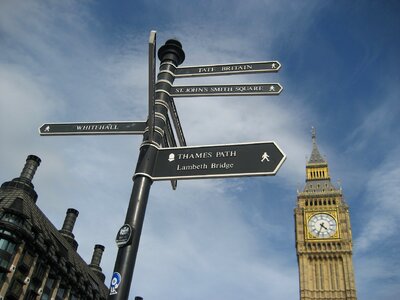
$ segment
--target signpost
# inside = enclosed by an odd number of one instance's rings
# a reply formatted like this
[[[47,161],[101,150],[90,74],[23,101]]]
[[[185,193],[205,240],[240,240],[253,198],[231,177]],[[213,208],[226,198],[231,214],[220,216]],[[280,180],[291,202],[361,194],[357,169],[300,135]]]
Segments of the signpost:
[[[179,147],[158,149],[156,160],[152,174],[146,174],[154,180],[187,179],[222,178],[232,177],[251,176],[275,175],[278,170],[286,158],[286,156],[274,142],[259,142],[255,143],[217,145],[190,147]]]
[[[275,142],[259,142],[249,143],[187,147],[173,97],[244,96],[279,95],[284,88],[278,83],[190,85],[184,86],[173,86],[175,78],[186,77],[278,72],[282,65],[277,61],[272,61],[179,67],[186,57],[181,44],[178,40],[169,40],[157,51],[160,62],[159,73],[155,79],[155,70],[156,31],[151,31],[149,41],[149,70],[148,117],[147,122],[110,122],[50,123],[44,124],[38,129],[41,136],[65,135],[92,135],[143,134],[143,139],[133,180],[133,186],[125,221],[117,234],[116,240],[118,251],[110,286],[108,300],[128,300],[150,188],[154,180],[171,180],[174,190],[178,179],[221,178],[243,176],[256,176],[275,175],[287,157]],[[180,146],[177,146],[169,115],[172,119]]]

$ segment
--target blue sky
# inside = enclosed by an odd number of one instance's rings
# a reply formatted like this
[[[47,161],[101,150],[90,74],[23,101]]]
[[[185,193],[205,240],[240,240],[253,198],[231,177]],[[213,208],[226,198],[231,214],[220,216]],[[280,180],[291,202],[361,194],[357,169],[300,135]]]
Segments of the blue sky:
[[[95,243],[106,245],[102,265],[108,285],[116,256],[115,235],[124,220],[141,136],[39,137],[37,128],[45,122],[101,121],[106,120],[145,120],[147,115],[147,44],[150,30],[157,30],[158,46],[170,38],[179,38],[186,53],[185,65],[195,65],[270,60],[278,60],[283,66],[279,73],[238,76],[226,76],[179,80],[179,84],[205,83],[279,82],[285,89],[279,97],[187,98],[175,99],[188,145],[232,143],[275,140],[288,157],[276,177],[179,181],[177,191],[171,191],[169,182],[155,182],[152,187],[130,296],[140,295],[147,299],[298,299],[298,278],[294,239],[293,209],[296,203],[296,191],[304,185],[306,156],[311,154],[311,127],[316,126],[319,149],[327,158],[333,183],[340,182],[350,209],[352,223],[356,285],[359,299],[395,299],[400,291],[398,220],[400,216],[400,147],[399,104],[400,32],[399,5],[397,1],[140,1],[5,1],[0,2],[0,182],[19,176],[27,154],[35,154],[43,159],[34,181],[39,197],[37,204],[60,229],[69,206],[81,211],[74,229],[81,256],[88,262]]]

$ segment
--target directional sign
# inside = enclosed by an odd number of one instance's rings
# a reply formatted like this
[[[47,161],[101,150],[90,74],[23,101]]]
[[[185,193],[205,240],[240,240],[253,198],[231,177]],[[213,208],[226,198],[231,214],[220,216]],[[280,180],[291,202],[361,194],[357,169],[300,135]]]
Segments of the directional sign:
[[[154,180],[184,179],[228,177],[249,176],[275,175],[278,170],[286,158],[286,156],[274,142],[255,142],[257,143],[237,144],[217,145],[190,147],[163,148],[158,150],[155,166],[152,174],[147,174]]]
[[[111,134],[115,135],[124,134],[143,134],[147,126],[146,122],[123,122],[119,121],[117,122],[95,122],[65,123],[47,123],[42,125],[39,129],[40,135],[44,136],[49,135],[92,135]]]
[[[175,72],[175,77],[182,77],[205,76],[224,75],[228,75],[248,73],[273,72],[278,72],[282,65],[277,61],[262,61],[260,62],[249,62],[243,63],[223,64],[196,66],[178,67]]]
[[[169,92],[162,90],[156,90],[156,92],[162,91],[168,94],[172,97],[194,97],[217,96],[244,96],[249,95],[253,96],[258,95],[279,95],[284,88],[278,83],[260,83],[258,84],[226,84],[204,85],[176,86],[172,86],[171,91]]]

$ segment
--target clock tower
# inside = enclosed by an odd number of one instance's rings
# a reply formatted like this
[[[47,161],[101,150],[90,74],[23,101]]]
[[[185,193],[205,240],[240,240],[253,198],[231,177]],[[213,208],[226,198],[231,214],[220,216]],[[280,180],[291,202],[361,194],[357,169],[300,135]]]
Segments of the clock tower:
[[[327,161],[320,154],[316,141],[315,128],[312,132],[312,153],[306,165],[306,183],[303,189],[297,196],[297,205],[294,211],[296,243],[296,247],[299,271],[300,300],[330,300],[334,299],[357,300],[354,278],[354,273],[352,259],[352,239],[349,210],[343,196],[341,188],[337,188],[331,183]]]

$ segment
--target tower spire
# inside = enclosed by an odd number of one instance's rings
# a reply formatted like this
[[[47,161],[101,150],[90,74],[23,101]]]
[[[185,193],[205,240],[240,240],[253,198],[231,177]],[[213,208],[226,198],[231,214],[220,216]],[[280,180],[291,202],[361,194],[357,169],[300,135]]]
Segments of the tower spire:
[[[318,147],[316,140],[316,131],[315,127],[312,127],[311,134],[312,132],[312,152],[310,158],[308,162],[308,165],[313,164],[320,164],[327,165],[327,163],[320,153]]]
[[[316,131],[314,126],[313,125],[311,131],[312,135],[312,139],[313,145],[316,144]]]
[[[315,127],[311,127],[312,148],[311,155],[306,165],[306,184],[303,190],[308,192],[310,191],[317,192],[328,189],[331,190],[337,189],[331,184],[330,180],[328,164],[319,151],[316,139],[316,131]],[[312,183],[318,181],[317,185]]]

